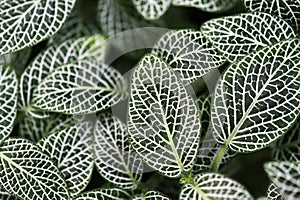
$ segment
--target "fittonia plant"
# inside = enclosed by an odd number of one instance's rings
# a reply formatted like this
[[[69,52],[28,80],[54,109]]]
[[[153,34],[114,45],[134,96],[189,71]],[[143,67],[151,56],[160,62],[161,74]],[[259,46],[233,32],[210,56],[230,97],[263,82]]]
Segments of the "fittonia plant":
[[[226,199],[230,200],[275,199],[293,200],[300,199],[300,78],[300,1],[276,0],[161,0],[134,0],[130,1],[116,0],[0,0],[0,200],[128,200],[166,200],[170,199],[189,200]],[[119,47],[126,48],[127,44],[138,43],[138,38],[126,38],[121,33],[139,28],[140,33],[146,33],[149,26],[155,26],[154,30],[161,30],[159,26],[166,28],[179,27],[163,34],[158,41],[154,41],[151,49],[145,46],[145,55],[137,58],[138,54],[116,56]],[[247,173],[254,174],[254,183],[240,170],[246,167],[243,162],[252,163],[256,168],[247,169]],[[109,42],[114,37],[119,39],[114,47]],[[192,18],[198,15],[208,20],[199,21]],[[112,54],[119,59],[108,63]],[[255,171],[257,167],[265,171],[265,174]],[[153,39],[145,34],[142,38]]]

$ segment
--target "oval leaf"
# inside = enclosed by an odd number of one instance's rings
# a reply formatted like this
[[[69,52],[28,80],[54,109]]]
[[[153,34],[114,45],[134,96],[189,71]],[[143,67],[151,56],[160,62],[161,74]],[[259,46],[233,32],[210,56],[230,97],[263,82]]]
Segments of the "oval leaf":
[[[71,39],[64,42],[58,45],[52,46],[47,49],[38,55],[35,59],[26,69],[20,80],[20,92],[19,109],[25,111],[33,116],[38,117],[31,111],[30,106],[31,108],[32,93],[35,87],[55,69],[67,64],[73,63],[77,63],[88,58],[88,59],[92,59],[100,62],[104,60],[105,55],[106,45],[104,41],[104,37],[100,35],[93,35],[95,36],[86,37],[75,39]]]
[[[71,196],[75,196],[85,189],[89,182],[92,173],[93,167],[92,136],[93,128],[92,123],[86,122],[82,122],[70,127],[63,129],[60,131],[52,134],[45,138],[40,141],[38,145],[44,154],[48,155],[54,162],[58,167],[58,168],[66,182],[69,191]]]
[[[170,199],[161,193],[156,191],[147,191],[149,192],[144,193],[146,194],[138,195],[132,198],[132,200],[168,200]]]
[[[17,94],[17,90],[18,84],[15,72],[9,67],[0,64],[0,143],[2,143],[8,136],[11,132],[13,127],[13,123],[16,116]]]
[[[183,84],[167,64],[154,55],[146,55],[140,62],[133,73],[131,87],[131,95],[129,105],[128,128],[132,146],[143,159],[150,166],[167,176],[172,177],[178,177],[182,172],[190,170],[193,165],[197,152],[200,136],[200,123],[198,109],[194,101]]]
[[[284,200],[281,194],[279,194],[278,189],[274,184],[271,184],[268,189],[267,194],[267,200]]]
[[[135,189],[141,180],[142,175],[143,171],[143,166],[142,161],[133,150],[129,143],[127,134],[126,125],[121,121],[117,118],[108,113],[104,113],[99,115],[96,125],[95,132],[95,143],[94,147],[95,157],[95,163],[98,170],[101,175],[106,179],[122,188],[127,189]]]
[[[280,17],[286,21],[290,24],[297,30],[299,31],[300,27],[300,8],[299,10],[300,5],[300,1],[298,0],[244,0],[245,6],[251,11],[258,11],[266,13],[269,13]]]
[[[162,59],[166,62],[181,76],[181,80],[186,84],[189,84],[199,78],[209,73],[212,69],[217,68],[223,65],[226,61],[223,57],[219,55],[215,49],[203,35],[200,31],[188,29],[183,30],[173,30],[168,32],[164,35],[161,38],[153,48],[152,53],[156,55]]]
[[[300,85],[300,78],[299,74],[300,68],[300,39],[291,39],[265,48],[255,53],[250,54],[237,63],[231,65],[221,78],[217,85],[214,97],[212,109],[212,130],[218,142],[227,146],[234,151],[243,152],[252,152],[264,148],[284,134],[294,123],[299,113]]]
[[[67,187],[64,181],[60,176],[58,170],[49,157],[41,152],[38,147],[22,139],[7,139],[2,145],[0,151],[0,184],[5,190],[21,199],[28,200],[36,199],[37,200],[68,200],[69,198]]]
[[[161,17],[168,9],[171,4],[172,1],[170,0],[132,0],[134,5],[139,13],[146,19],[149,20],[155,20]]]
[[[87,192],[77,196],[74,200],[128,200],[130,196],[129,193],[117,188],[114,188],[110,189],[100,189],[92,191]]]
[[[196,200],[194,199],[201,200],[215,199],[230,200],[251,200],[253,199],[249,192],[240,184],[237,182],[222,175],[213,173],[208,173],[202,174],[197,175],[194,179],[194,184],[188,184],[184,185],[180,194],[180,200]]]
[[[261,48],[288,38],[297,37],[292,27],[288,23],[283,20],[279,18],[265,13],[255,12],[253,13],[248,13],[214,19],[204,23],[201,27],[201,30],[206,38],[231,62],[233,62],[242,57],[248,54],[253,51],[257,50]]]
[[[86,60],[79,63],[66,65],[56,69],[39,84],[34,91],[32,103],[33,106],[42,110],[67,114],[83,114],[94,113],[106,109],[122,100],[126,97],[126,82],[120,73],[115,69],[104,64]]]
[[[17,51],[22,49],[26,47],[32,46],[49,37],[55,34],[59,30],[75,4],[75,0],[38,0],[40,1],[32,0],[17,0],[15,1],[1,1],[0,8],[0,55],[10,52]]]
[[[292,200],[299,199],[300,197],[300,163],[298,162],[272,162],[265,164],[265,170],[270,178],[277,188],[279,192],[283,197],[283,199],[288,200]]]

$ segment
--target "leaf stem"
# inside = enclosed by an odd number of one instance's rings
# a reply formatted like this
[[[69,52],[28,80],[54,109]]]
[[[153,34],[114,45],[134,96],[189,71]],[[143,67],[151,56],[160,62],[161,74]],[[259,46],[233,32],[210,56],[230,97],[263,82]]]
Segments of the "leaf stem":
[[[223,144],[218,152],[218,153],[215,158],[213,162],[211,170],[214,172],[218,172],[217,171],[225,154],[228,148],[227,144]]]

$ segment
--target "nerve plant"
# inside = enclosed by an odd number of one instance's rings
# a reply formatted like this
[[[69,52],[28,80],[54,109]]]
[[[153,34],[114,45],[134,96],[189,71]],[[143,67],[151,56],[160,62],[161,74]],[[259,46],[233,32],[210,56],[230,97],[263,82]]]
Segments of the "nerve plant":
[[[300,108],[300,41],[298,37],[300,26],[300,1],[274,0],[246,0],[242,3],[238,0],[135,0],[130,1],[114,0],[85,1],[65,0],[1,0],[0,7],[0,154],[0,199],[52,199],[96,200],[117,199],[151,200],[158,199],[206,200],[211,199],[255,199],[247,187],[230,176],[235,169],[234,163],[239,155],[250,155],[268,148],[271,160],[266,160],[263,166],[269,178],[269,189],[261,199],[300,199],[300,125],[298,119]],[[198,8],[192,12],[209,13],[216,17],[203,23],[199,30],[187,28],[166,32],[140,60],[136,65],[132,66],[129,80],[106,60],[111,52],[135,42],[120,35],[112,49],[107,39],[126,31],[138,28],[163,25],[168,20],[164,17],[176,6]],[[125,121],[115,111],[117,105],[125,105]],[[245,6],[243,13],[233,13],[237,7]],[[129,61],[121,57],[122,64]],[[216,83],[207,79],[217,78]],[[90,12],[96,3],[98,8]],[[143,38],[149,38],[146,30]]]

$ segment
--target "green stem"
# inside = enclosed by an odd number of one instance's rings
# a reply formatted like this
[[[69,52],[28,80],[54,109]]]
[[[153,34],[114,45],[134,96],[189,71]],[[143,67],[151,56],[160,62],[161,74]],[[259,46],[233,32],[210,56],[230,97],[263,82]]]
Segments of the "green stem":
[[[220,150],[219,150],[217,155],[214,160],[212,166],[212,170],[213,172],[217,172],[218,169],[220,164],[221,164],[221,162],[228,148],[229,147],[225,144],[221,146]]]

